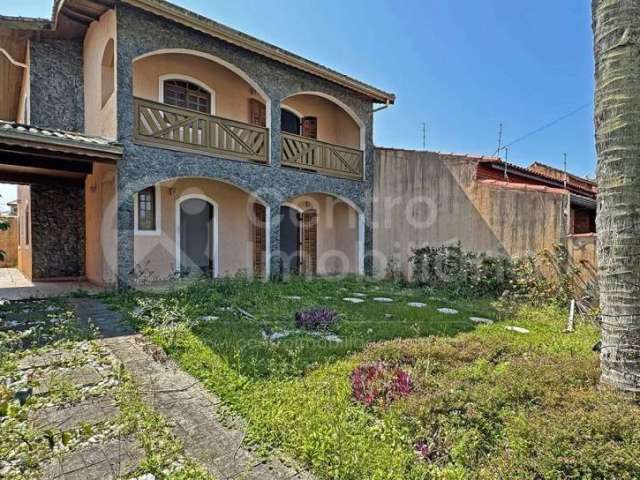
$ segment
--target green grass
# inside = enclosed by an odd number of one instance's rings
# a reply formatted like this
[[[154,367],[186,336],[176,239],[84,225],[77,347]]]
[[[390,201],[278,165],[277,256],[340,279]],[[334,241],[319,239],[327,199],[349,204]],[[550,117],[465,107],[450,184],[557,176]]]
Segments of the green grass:
[[[591,349],[599,334],[592,326],[582,325],[572,334],[563,333],[565,313],[555,308],[522,308],[516,315],[493,325],[477,327],[468,320],[469,315],[496,317],[487,300],[432,300],[423,292],[390,284],[348,280],[334,281],[323,280],[261,284],[235,280],[198,284],[176,293],[159,295],[137,293],[110,299],[128,313],[138,305],[144,305],[144,312],[129,318],[183,366],[248,421],[248,439],[265,448],[277,447],[306,464],[321,479],[491,479],[640,478],[640,409],[598,388],[598,357]],[[407,369],[414,383],[413,394],[384,408],[368,409],[353,401],[349,376],[356,366],[381,359]],[[301,333],[274,343],[264,340],[261,333],[266,326],[274,331],[293,329],[293,314],[299,309],[327,305],[342,314],[336,332],[345,342],[333,344]],[[364,304],[349,304],[340,299],[358,291],[370,297]],[[429,459],[420,458],[413,449],[417,441],[430,445]],[[459,315],[442,315],[435,310],[442,305],[459,309]],[[505,324],[529,328],[529,335],[505,331]],[[220,320],[199,324],[193,321],[202,315],[217,315]],[[393,304],[379,304],[370,300],[374,295],[394,298]],[[421,310],[406,306],[407,301],[421,301],[429,305]],[[290,295],[302,296],[302,300],[287,300]]]

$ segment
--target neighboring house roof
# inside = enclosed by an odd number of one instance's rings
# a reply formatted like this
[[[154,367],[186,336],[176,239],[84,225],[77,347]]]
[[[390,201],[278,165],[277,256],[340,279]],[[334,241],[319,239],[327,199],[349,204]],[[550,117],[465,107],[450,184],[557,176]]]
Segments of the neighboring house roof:
[[[535,162],[527,168],[531,171],[543,174],[554,178],[561,181],[564,181],[565,175],[564,171],[546,164],[539,162]],[[567,172],[566,171],[567,180],[572,183],[581,186],[586,189],[589,190],[597,191],[597,184],[595,181]]]
[[[319,77],[323,78],[365,96],[378,103],[393,104],[396,96],[310,60],[241,32],[163,0],[119,0],[119,1],[168,19],[217,38]],[[82,24],[86,26],[115,4],[117,0],[54,0],[52,19],[47,28],[55,30],[65,23],[63,17],[70,19],[75,25]],[[19,23],[25,24],[25,29],[41,28],[41,19],[23,19]],[[11,22],[0,21],[0,27],[11,28]]]
[[[513,163],[505,162],[499,158],[487,160],[481,160],[480,163],[490,167],[494,170],[502,170],[506,169],[508,173],[510,173],[521,176],[527,179],[527,183],[535,182],[552,186],[559,188],[564,188],[564,172],[562,172],[562,177],[542,169],[543,168],[536,168],[522,167]],[[596,183],[584,180],[586,183],[575,180],[581,178],[568,173],[567,180],[566,189],[576,194],[591,197],[595,197],[597,193],[597,188]],[[538,163],[536,165],[544,165]]]
[[[122,147],[118,144],[100,137],[86,135],[80,133],[42,128],[10,122],[0,121],[0,151],[3,146],[21,147],[71,153],[114,161],[122,156]]]

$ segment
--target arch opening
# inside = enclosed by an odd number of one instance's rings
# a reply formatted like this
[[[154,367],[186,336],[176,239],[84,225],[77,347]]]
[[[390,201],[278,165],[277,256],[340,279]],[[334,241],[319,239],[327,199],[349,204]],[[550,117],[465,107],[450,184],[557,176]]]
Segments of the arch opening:
[[[364,214],[353,202],[331,194],[323,193],[307,193],[290,199],[281,205],[280,218],[280,237],[282,274],[316,275],[333,276],[364,273]]]
[[[238,67],[216,56],[195,50],[183,49],[161,49],[136,57],[133,62],[133,93],[135,97],[162,103],[165,99],[163,86],[165,81],[172,79],[186,81],[207,91],[211,94],[210,112],[221,117],[249,124],[253,124],[268,127],[270,123],[270,100],[262,88],[249,76]],[[261,115],[256,115],[254,110],[262,105]]]
[[[316,139],[328,143],[361,150],[365,150],[365,126],[361,119],[344,103],[332,96],[319,92],[308,91],[293,94],[281,100],[281,114],[288,118],[293,114],[300,118],[299,135]],[[282,130],[295,134],[294,131]]]
[[[206,276],[213,277],[240,274],[263,277],[269,275],[269,210],[267,205],[255,195],[227,182],[211,178],[193,177],[180,177],[161,181],[134,193],[134,271],[137,283],[150,283],[171,279],[177,276]],[[152,225],[147,218],[157,218],[154,230],[144,231]]]

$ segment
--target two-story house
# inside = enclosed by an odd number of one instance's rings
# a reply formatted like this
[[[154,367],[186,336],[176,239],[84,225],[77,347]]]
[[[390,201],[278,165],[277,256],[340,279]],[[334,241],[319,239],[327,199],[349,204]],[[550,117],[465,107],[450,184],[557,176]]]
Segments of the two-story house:
[[[277,273],[326,274],[364,273],[370,268],[373,168],[373,116],[375,104],[392,105],[395,96],[162,0],[55,0],[52,20],[0,17],[0,118],[8,121],[0,124],[0,181],[19,184],[20,241],[19,266],[31,278],[83,277],[99,284],[128,284],[137,280],[160,280],[185,271],[218,276],[237,272],[266,277]]]

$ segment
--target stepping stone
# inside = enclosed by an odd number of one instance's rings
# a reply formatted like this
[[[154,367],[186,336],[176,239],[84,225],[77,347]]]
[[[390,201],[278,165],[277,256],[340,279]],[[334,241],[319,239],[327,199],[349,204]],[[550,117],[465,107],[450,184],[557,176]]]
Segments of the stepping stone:
[[[468,318],[468,319],[474,323],[487,324],[492,324],[494,323],[493,320],[486,318],[482,317],[478,317],[473,316]]]
[[[289,331],[274,332],[270,334],[264,331],[262,333],[263,339],[271,341],[275,341],[289,336],[293,333]]]
[[[407,305],[411,307],[418,308],[423,308],[427,305],[425,303],[417,302],[408,302]]]
[[[327,332],[308,332],[309,335],[313,336],[318,337],[327,341],[337,343],[342,343],[343,340],[337,335],[333,333]]]
[[[116,416],[119,412],[116,402],[111,396],[105,396],[104,397],[92,398],[73,405],[62,408],[58,406],[47,407],[34,411],[29,417],[30,422],[39,430],[55,429],[62,432],[70,430],[83,424],[88,424],[93,425],[107,420]]]
[[[452,314],[457,314],[459,313],[458,310],[450,308],[439,308],[436,310],[440,313],[454,315]]]
[[[300,296],[295,295],[291,295],[289,296],[285,296],[286,299],[293,300],[300,300],[303,298]]]
[[[393,301],[393,299],[386,297],[374,297],[373,300],[377,302],[386,303],[394,302]]]
[[[78,355],[74,352],[62,350],[54,350],[52,351],[46,352],[39,354],[32,354],[24,357],[18,361],[17,365],[20,370],[24,370],[36,368],[42,368],[57,365],[61,365],[69,363]]]
[[[346,297],[342,299],[344,301],[356,304],[363,303],[364,301],[363,299],[359,298]]]
[[[47,393],[56,385],[63,383],[69,383],[77,387],[81,387],[89,385],[93,385],[99,383],[103,378],[96,368],[91,366],[83,366],[64,371],[57,371],[51,372],[37,379],[38,385],[34,387],[33,392],[36,395],[42,395]]]
[[[366,294],[357,292],[358,293],[352,293],[352,295],[353,297],[366,298],[367,295]]]
[[[54,459],[43,468],[42,480],[75,480],[123,478],[133,472],[140,464],[144,456],[144,450],[135,439],[134,435],[122,439],[116,438],[101,444],[91,444],[80,449],[69,453],[60,458]]]
[[[509,331],[512,331],[517,333],[526,334],[531,332],[527,329],[521,327],[513,326],[506,326],[505,329]]]

